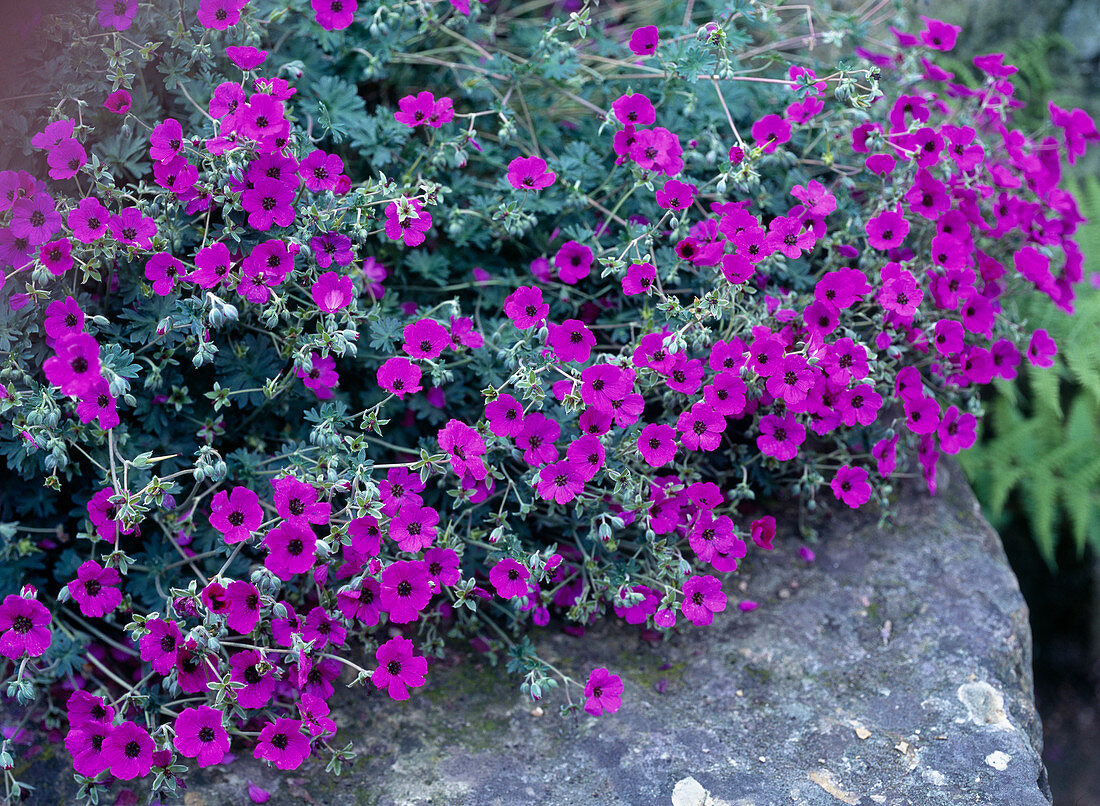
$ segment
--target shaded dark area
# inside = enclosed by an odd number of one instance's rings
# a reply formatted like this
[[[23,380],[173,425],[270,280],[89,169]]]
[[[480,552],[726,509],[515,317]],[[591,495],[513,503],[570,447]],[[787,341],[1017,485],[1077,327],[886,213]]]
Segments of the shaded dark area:
[[[1100,573],[1100,561],[1091,550],[1079,557],[1069,538],[1060,542],[1057,570],[1049,569],[1039,555],[1022,515],[1001,533],[1005,549],[1029,607],[1033,633],[1036,700],[1043,724],[1044,755],[1055,803],[1073,806],[1093,806],[1100,803],[1100,767],[1094,750],[1100,741],[1100,658],[1097,578]]]

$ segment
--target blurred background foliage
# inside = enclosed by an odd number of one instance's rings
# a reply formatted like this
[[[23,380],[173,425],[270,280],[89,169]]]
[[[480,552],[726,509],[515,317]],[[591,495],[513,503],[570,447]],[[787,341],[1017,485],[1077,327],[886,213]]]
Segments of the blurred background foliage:
[[[1044,725],[1045,757],[1055,804],[1100,806],[1100,767],[1093,750],[1100,741],[1100,290],[1089,280],[1100,273],[1100,151],[1093,150],[1064,176],[1062,186],[1073,191],[1089,223],[1076,233],[1087,261],[1075,317],[1065,318],[1051,305],[1038,300],[1020,301],[1033,327],[1046,327],[1056,338],[1060,350],[1054,369],[1034,371],[1022,367],[1016,382],[999,382],[985,400],[987,412],[979,443],[960,460],[988,516],[999,531],[1030,609],[1035,651],[1036,697]],[[962,81],[973,75],[972,56],[992,52],[1006,52],[1006,61],[1021,68],[1015,79],[1019,99],[1027,103],[1016,118],[1023,128],[1035,133],[1042,125],[1050,101],[1064,108],[1082,107],[1100,121],[1100,0],[998,0],[915,0],[911,10],[964,26],[951,60],[939,60]]]

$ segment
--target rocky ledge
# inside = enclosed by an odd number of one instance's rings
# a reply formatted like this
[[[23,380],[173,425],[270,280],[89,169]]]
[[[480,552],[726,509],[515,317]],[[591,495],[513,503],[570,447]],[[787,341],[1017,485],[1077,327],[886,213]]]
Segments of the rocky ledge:
[[[339,746],[351,741],[360,758],[339,778],[325,772],[319,763],[285,775],[247,757],[191,776],[186,806],[247,803],[250,780],[271,793],[270,806],[369,804],[377,806],[461,805],[740,806],[930,806],[968,804],[1047,806],[1051,801],[1040,756],[1042,731],[1033,701],[1030,636],[1026,607],[1000,545],[955,466],[946,466],[937,498],[913,486],[902,491],[893,521],[882,525],[873,513],[834,512],[821,528],[813,563],[799,558],[799,539],[781,529],[773,553],[756,552],[732,582],[729,607],[709,629],[689,629],[655,645],[622,624],[601,623],[581,639],[545,630],[534,638],[544,657],[581,678],[594,666],[608,666],[625,680],[624,704],[617,715],[561,719],[552,693],[540,707],[519,695],[514,680],[476,654],[459,652],[430,670],[428,686],[406,703],[394,703],[371,689],[344,690],[334,698]],[[754,612],[741,612],[735,604],[748,597],[761,603]]]

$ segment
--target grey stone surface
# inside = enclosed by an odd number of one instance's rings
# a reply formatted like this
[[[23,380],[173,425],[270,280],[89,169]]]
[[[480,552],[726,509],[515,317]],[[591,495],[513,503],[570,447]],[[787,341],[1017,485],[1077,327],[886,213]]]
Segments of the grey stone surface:
[[[403,705],[357,689],[336,696],[339,745],[351,740],[362,756],[342,778],[326,775],[318,764],[286,775],[246,758],[192,777],[187,806],[243,802],[249,779],[272,791],[271,806],[323,804],[518,806],[525,804],[625,806],[781,806],[988,804],[1010,806],[1045,806],[1051,802],[1040,757],[1041,731],[1032,696],[1030,640],[1026,609],[995,532],[984,522],[958,468],[947,465],[939,497],[913,488],[902,493],[894,523],[880,528],[873,513],[834,512],[822,528],[813,564],[798,559],[798,538],[781,532],[774,553],[756,552],[731,584],[730,605],[711,628],[687,630],[656,646],[643,641],[635,629],[603,623],[582,639],[544,630],[535,640],[545,657],[580,676],[602,664],[624,677],[625,703],[617,715],[560,719],[551,696],[540,711],[517,694],[513,680],[472,654],[457,653],[453,662],[430,669],[428,688]],[[761,601],[759,610],[741,614],[734,605],[743,597]]]

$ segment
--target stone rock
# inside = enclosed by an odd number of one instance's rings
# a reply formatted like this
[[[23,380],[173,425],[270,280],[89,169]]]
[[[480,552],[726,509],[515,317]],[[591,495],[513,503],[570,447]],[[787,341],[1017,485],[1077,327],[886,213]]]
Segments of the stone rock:
[[[234,764],[192,774],[189,787],[210,802],[242,802],[250,779],[272,792],[271,806],[300,805],[302,788],[319,804],[539,806],[684,806],[688,804],[857,806],[1049,806],[1050,796],[1040,756],[1042,732],[1033,702],[1028,614],[995,532],[984,522],[959,470],[948,464],[938,497],[912,487],[901,492],[894,521],[879,527],[876,513],[835,513],[822,525],[813,564],[798,559],[799,539],[782,528],[774,551],[753,553],[731,585],[730,605],[710,629],[688,629],[655,646],[641,639],[635,628],[601,623],[580,639],[547,630],[533,636],[543,656],[582,679],[592,667],[607,666],[624,678],[624,705],[616,715],[560,719],[552,693],[538,709],[516,693],[515,681],[477,655],[461,654],[429,670],[429,685],[404,704],[360,688],[337,695],[334,716],[341,727],[335,747],[350,741],[361,756],[342,777],[325,774],[320,760],[285,776],[243,755]],[[737,611],[740,597],[762,603],[753,613]]]
[[[332,700],[339,731],[334,748],[350,743],[360,756],[340,777],[325,772],[321,757],[285,774],[241,754],[233,764],[190,773],[187,803],[248,803],[249,780],[273,793],[268,806],[368,804],[372,806],[779,806],[1049,806],[1038,716],[1033,703],[1028,613],[1000,545],[955,466],[947,464],[938,497],[911,486],[901,491],[893,521],[880,526],[877,513],[831,511],[820,525],[813,564],[799,559],[800,540],[782,522],[773,552],[754,551],[730,582],[729,605],[710,628],[685,630],[654,646],[625,624],[599,623],[581,639],[546,629],[532,636],[542,656],[582,681],[593,667],[608,666],[625,681],[624,704],[616,715],[561,719],[555,691],[537,705],[518,694],[516,680],[480,656],[459,649],[429,670],[428,684],[405,703],[393,702],[372,687],[342,690]],[[64,748],[52,746],[19,776],[39,786],[34,803],[71,803],[72,781]],[[760,602],[758,610],[744,614],[735,606],[742,597]]]

